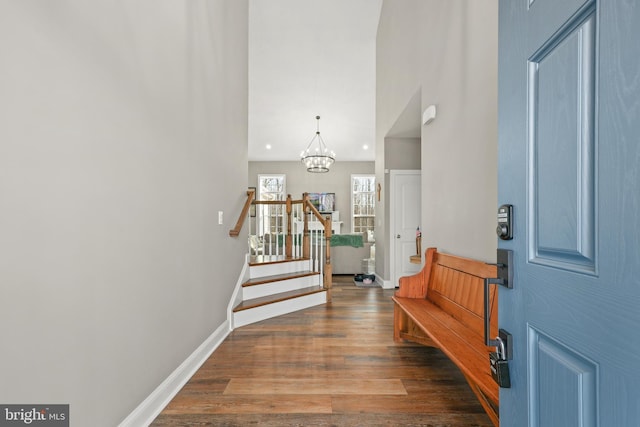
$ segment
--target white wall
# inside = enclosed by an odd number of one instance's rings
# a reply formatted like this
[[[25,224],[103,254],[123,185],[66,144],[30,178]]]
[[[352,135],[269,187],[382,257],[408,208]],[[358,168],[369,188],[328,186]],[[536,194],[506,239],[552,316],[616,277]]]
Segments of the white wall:
[[[247,241],[227,237],[241,207],[247,183],[247,0],[135,0],[114,2],[109,0],[1,1],[0,6],[0,216],[0,379],[0,403],[70,403],[72,426],[113,426],[123,419],[226,319],[226,307],[241,267]],[[216,225],[218,210],[225,211],[225,225]]]
[[[421,90],[422,110],[432,103],[438,106],[438,117],[431,124],[422,127],[422,204],[423,248],[434,246],[443,251],[488,261],[495,260],[496,238],[494,230],[497,205],[497,30],[498,1],[494,0],[408,0],[400,2],[384,0],[377,40],[377,79],[376,148],[377,160],[384,159],[385,137],[416,91]],[[384,161],[376,161],[376,174],[379,178],[388,167]]]
[[[387,169],[398,170],[421,170],[421,138],[385,138],[385,156],[384,161]]]
[[[341,233],[350,233],[352,225],[350,217],[351,213],[351,202],[350,198],[351,192],[351,174],[374,174],[374,162],[342,162],[336,161],[328,173],[308,173],[300,161],[290,162],[283,161],[279,162],[268,161],[266,162],[249,162],[249,168],[248,177],[250,186],[257,187],[259,174],[286,174],[287,193],[291,195],[294,200],[299,200],[304,192],[334,192],[336,196],[336,208],[340,213],[340,219],[343,223]]]

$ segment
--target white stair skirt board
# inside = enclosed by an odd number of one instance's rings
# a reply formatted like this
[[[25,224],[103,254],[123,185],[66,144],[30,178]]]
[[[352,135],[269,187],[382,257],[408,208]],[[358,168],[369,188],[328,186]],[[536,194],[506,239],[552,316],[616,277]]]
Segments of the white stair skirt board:
[[[274,303],[239,311],[234,313],[234,319],[233,324],[235,328],[243,326],[281,315],[308,308],[318,305],[325,304],[327,300],[327,295],[326,291],[322,291],[307,295]]]
[[[314,286],[319,284],[319,275],[312,275],[273,282],[243,287],[243,300],[248,300],[266,296]]]
[[[229,322],[225,321],[184,361],[137,407],[120,423],[118,427],[133,427],[148,426],[161,412],[202,365],[230,333]]]
[[[310,270],[311,265],[309,260],[299,260],[297,261],[283,262],[279,263],[267,264],[252,265],[249,272],[250,278],[255,278],[269,276],[279,274],[291,273],[306,270]]]

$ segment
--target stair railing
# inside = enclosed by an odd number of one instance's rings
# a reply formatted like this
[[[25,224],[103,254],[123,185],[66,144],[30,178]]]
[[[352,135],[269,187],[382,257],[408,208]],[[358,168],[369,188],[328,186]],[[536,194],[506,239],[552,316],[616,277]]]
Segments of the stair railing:
[[[329,301],[332,281],[332,273],[330,243],[332,233],[330,217],[323,217],[311,202],[308,193],[304,193],[301,200],[293,200],[289,194],[285,201],[263,201],[255,200],[255,189],[248,189],[246,200],[235,227],[228,234],[233,237],[238,237],[245,221],[249,220],[249,246],[252,255],[262,255],[264,260],[283,258],[305,258],[310,260],[310,269],[321,274],[323,286],[328,292]]]
[[[255,197],[255,189],[248,189],[247,192],[247,198],[244,205],[235,227],[228,232],[231,237],[236,237],[239,235],[245,220],[248,216],[251,205]]]

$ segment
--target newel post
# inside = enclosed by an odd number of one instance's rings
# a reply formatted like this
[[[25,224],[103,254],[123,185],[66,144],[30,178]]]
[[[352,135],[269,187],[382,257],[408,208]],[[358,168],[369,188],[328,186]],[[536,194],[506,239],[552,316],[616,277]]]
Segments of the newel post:
[[[303,195],[303,225],[304,223],[303,230],[303,258],[310,259],[310,237],[308,225],[309,211],[308,203],[309,197],[308,193],[306,191]]]
[[[293,242],[291,230],[292,230],[292,199],[290,194],[288,194],[286,201],[287,226],[287,233],[285,239],[285,254],[286,258],[292,258],[292,252]]]
[[[326,251],[325,255],[324,278],[324,287],[327,291],[327,302],[331,302],[332,276],[331,252],[330,250],[331,244],[332,226],[331,217],[326,217],[324,221],[325,235],[325,249]]]

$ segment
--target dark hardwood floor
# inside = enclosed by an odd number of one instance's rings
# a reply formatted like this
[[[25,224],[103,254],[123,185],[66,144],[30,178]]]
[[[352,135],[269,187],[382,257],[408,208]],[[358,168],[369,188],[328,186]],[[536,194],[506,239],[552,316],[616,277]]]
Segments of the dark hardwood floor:
[[[428,426],[493,427],[459,371],[439,350],[408,343],[394,343],[393,338],[393,322],[392,290],[355,287],[350,276],[335,276],[332,303],[235,329],[157,418],[152,426]]]

